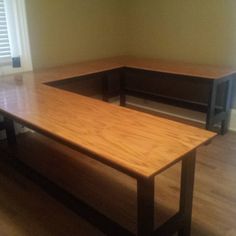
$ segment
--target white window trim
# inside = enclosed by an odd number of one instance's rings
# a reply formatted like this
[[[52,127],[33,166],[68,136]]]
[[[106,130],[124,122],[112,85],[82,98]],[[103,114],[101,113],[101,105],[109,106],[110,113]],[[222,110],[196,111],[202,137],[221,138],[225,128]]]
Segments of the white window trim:
[[[26,13],[25,4],[25,0],[15,0],[16,1],[15,3],[17,15],[17,26],[18,30],[17,35],[19,37],[20,51],[25,53],[21,53],[21,67],[19,68],[13,68],[12,65],[4,65],[0,66],[0,76],[3,75],[9,74],[18,73],[26,71],[32,71],[32,64],[30,46],[28,33],[28,29]]]
[[[230,126],[230,130],[235,131],[236,131],[236,109],[232,109],[231,116]]]

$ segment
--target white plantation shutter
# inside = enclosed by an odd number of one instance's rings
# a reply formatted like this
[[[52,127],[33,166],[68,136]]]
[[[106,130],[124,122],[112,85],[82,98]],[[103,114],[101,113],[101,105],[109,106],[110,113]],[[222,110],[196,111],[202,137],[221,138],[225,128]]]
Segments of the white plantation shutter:
[[[22,72],[25,71],[32,71],[32,66],[28,33],[26,12],[25,5],[25,0],[0,0],[0,80],[2,75]]]
[[[2,76],[10,74],[23,72],[26,71],[32,71],[32,66],[29,41],[28,33],[26,12],[25,5],[25,0],[0,0],[0,81],[3,77]],[[25,132],[21,125],[16,125],[16,133]],[[0,132],[0,140],[5,137],[5,132]],[[0,120],[2,118],[0,114]]]
[[[4,0],[0,0],[0,65],[3,64],[7,64],[11,63],[11,54],[9,38],[9,32],[7,23],[6,10],[6,6]]]

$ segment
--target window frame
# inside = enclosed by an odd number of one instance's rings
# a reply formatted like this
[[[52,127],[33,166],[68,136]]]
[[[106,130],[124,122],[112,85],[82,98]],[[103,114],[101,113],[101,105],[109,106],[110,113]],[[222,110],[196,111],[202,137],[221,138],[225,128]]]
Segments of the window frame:
[[[16,17],[17,37],[19,41],[19,49],[21,53],[21,67],[17,68],[13,68],[12,64],[4,64],[0,65],[0,76],[10,74],[23,72],[27,71],[31,71],[33,70],[32,63],[30,45],[28,33],[27,17],[26,13],[25,0],[14,0],[15,9],[16,13]],[[8,0],[3,0],[6,1]]]

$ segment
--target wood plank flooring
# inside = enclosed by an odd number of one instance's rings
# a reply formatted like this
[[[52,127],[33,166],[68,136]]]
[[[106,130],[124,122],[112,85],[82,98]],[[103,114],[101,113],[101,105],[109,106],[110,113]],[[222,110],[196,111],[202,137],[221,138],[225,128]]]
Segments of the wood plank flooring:
[[[101,232],[47,195],[43,190],[20,174],[4,159],[5,153],[4,144],[0,148],[0,236],[67,236],[88,235],[95,236],[103,235]],[[196,180],[194,198],[192,236],[232,236],[236,235],[236,151],[236,133],[229,133],[224,136],[219,136],[208,146],[200,148],[197,159]],[[131,230],[135,230],[136,181],[108,167],[101,165],[90,160],[93,165],[92,169],[85,163],[74,175],[70,168],[74,165],[64,167],[68,171],[64,175],[76,179],[68,188],[72,190],[72,185],[77,187],[74,188],[74,194],[89,202],[107,215]],[[177,165],[156,178],[156,192],[157,206],[164,210],[167,215],[177,208],[179,189],[179,178],[180,166]],[[54,162],[57,155],[56,154],[49,167],[54,170],[51,174],[51,178],[58,178],[58,181],[65,184],[65,180],[59,178],[60,174],[60,169]],[[22,154],[26,162],[30,163],[30,159],[26,155]],[[28,142],[26,146],[31,149],[34,145]],[[37,162],[37,158],[33,158],[32,165]],[[43,158],[38,162],[45,163]],[[47,164],[41,171],[46,170]],[[43,152],[43,150],[38,150],[38,152]],[[159,210],[155,215],[159,215]],[[157,221],[160,220],[157,216]]]

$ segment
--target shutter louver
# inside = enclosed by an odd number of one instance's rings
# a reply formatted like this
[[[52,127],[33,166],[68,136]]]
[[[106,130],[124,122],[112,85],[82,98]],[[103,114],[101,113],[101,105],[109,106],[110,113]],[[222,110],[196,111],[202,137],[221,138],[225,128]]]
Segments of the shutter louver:
[[[4,0],[0,0],[0,64],[7,64],[11,63],[11,55],[9,39],[7,22],[6,17],[6,10]]]

